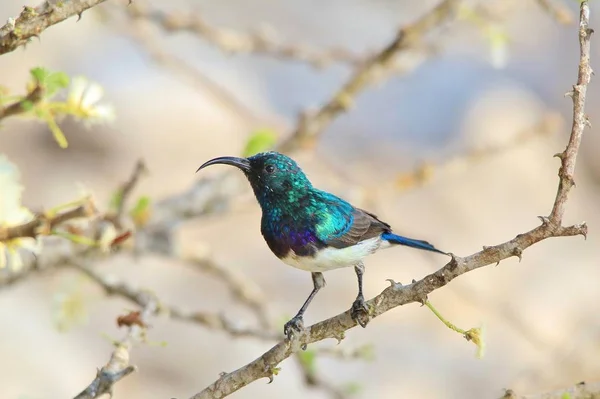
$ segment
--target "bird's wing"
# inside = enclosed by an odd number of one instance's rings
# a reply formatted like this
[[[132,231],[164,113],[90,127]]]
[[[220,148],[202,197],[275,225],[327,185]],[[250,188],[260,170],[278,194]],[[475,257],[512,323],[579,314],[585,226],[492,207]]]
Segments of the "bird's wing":
[[[343,229],[335,236],[324,241],[326,244],[335,248],[343,248],[352,246],[362,241],[378,236],[383,233],[391,230],[390,226],[386,223],[380,220],[373,214],[358,208],[354,208],[351,214],[346,218],[347,222]]]

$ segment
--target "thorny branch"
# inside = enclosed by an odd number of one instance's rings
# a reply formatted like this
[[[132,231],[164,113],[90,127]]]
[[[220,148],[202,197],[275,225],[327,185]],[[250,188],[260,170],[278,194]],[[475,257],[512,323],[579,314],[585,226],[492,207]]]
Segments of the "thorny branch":
[[[538,242],[553,237],[587,235],[587,227],[585,223],[571,226],[563,226],[563,217],[569,192],[573,185],[573,178],[576,159],[584,129],[589,123],[584,111],[586,89],[591,77],[592,70],[590,66],[590,38],[593,31],[589,27],[589,7],[587,1],[582,1],[580,11],[579,39],[580,45],[580,57],[577,83],[573,88],[571,95],[573,102],[573,123],[568,144],[564,152],[559,155],[561,161],[558,190],[550,216],[540,218],[542,222],[539,226],[508,241],[498,245],[486,247],[481,251],[465,257],[452,256],[452,260],[439,270],[409,285],[404,285],[391,281],[391,286],[374,298],[368,301],[371,317],[376,317],[398,306],[416,302],[424,303],[429,293],[444,286],[458,276],[490,264],[496,264],[505,259],[515,256],[521,259],[524,250]],[[277,365],[306,345],[328,338],[342,339],[345,331],[356,326],[356,322],[352,319],[349,310],[343,313],[308,327],[295,341],[283,340],[254,361],[232,372],[223,375],[211,385],[191,397],[191,399],[203,399],[222,398],[261,378],[273,378],[273,371]]]
[[[27,44],[32,37],[38,37],[44,30],[69,18],[76,15],[80,18],[84,11],[102,3],[107,0],[77,0],[54,2],[47,0],[36,7],[31,7],[25,6],[17,18],[9,18],[6,24],[0,28],[0,55],[11,52],[20,46]]]

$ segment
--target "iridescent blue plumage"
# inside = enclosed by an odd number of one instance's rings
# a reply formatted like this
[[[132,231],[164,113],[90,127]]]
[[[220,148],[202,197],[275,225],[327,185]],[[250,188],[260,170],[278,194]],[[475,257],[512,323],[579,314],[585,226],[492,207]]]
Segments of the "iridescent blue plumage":
[[[276,152],[265,152],[248,158],[222,157],[208,161],[198,169],[217,163],[229,164],[240,168],[246,176],[262,209],[261,232],[267,244],[274,254],[285,263],[312,273],[314,288],[311,294],[296,316],[286,324],[285,331],[287,335],[301,327],[303,314],[316,292],[326,284],[321,272],[342,267],[354,267],[359,280],[359,293],[352,307],[353,318],[364,327],[368,321],[362,290],[363,258],[378,250],[396,244],[444,254],[428,242],[405,237],[394,234],[390,226],[371,213],[355,207],[346,201],[332,194],[314,188],[309,180],[292,158]]]

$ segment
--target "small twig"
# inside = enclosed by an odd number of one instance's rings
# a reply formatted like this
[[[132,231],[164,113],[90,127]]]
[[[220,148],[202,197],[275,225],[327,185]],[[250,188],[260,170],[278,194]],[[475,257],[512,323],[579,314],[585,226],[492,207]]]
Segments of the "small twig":
[[[17,238],[29,237],[34,238],[39,235],[46,235],[51,233],[54,228],[62,223],[73,219],[90,217],[96,215],[96,210],[92,202],[90,200],[85,204],[75,208],[52,216],[48,216],[42,213],[35,215],[34,219],[21,225],[6,227],[0,226],[0,241],[6,241]]]
[[[551,223],[555,225],[559,225],[565,210],[566,203],[568,195],[575,184],[574,179],[575,165],[584,129],[590,125],[590,121],[585,113],[585,105],[587,86],[591,80],[592,70],[590,63],[590,39],[593,31],[589,26],[589,7],[587,1],[583,1],[581,5],[579,31],[580,55],[577,83],[573,87],[572,91],[566,93],[573,99],[573,120],[569,142],[566,148],[563,152],[555,155],[561,160],[561,166],[559,170],[559,177],[560,177],[556,200],[549,218]]]
[[[69,1],[62,1],[57,3],[46,1],[34,8],[25,6],[20,14],[16,19],[10,18],[6,24],[0,28],[0,55],[10,52],[21,46],[27,44],[32,37],[38,37],[46,29],[71,17],[76,15],[80,18],[84,11],[102,3],[107,0],[73,0]]]
[[[226,53],[267,55],[286,60],[293,60],[307,63],[315,67],[323,67],[335,62],[357,66],[362,63],[363,57],[356,55],[346,49],[314,50],[305,45],[295,44],[282,44],[275,38],[275,34],[258,31],[244,33],[215,27],[206,22],[199,13],[176,13],[163,11],[156,9],[151,9],[146,5],[137,1],[126,9],[130,17],[134,19],[140,19],[152,22],[167,32],[190,32]]]
[[[5,118],[23,113],[29,110],[31,105],[38,103],[44,96],[44,91],[42,87],[38,85],[24,98],[11,104],[4,106],[5,107],[0,106],[0,121]]]

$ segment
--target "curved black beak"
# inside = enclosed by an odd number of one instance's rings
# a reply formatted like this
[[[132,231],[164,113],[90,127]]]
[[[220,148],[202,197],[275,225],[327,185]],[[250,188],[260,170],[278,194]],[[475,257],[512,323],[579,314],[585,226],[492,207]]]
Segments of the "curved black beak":
[[[250,162],[245,158],[234,157],[226,156],[215,158],[206,162],[197,169],[196,173],[202,169],[208,166],[216,164],[225,164],[237,167],[238,168],[247,173],[250,169]]]

